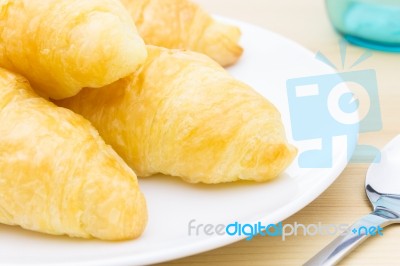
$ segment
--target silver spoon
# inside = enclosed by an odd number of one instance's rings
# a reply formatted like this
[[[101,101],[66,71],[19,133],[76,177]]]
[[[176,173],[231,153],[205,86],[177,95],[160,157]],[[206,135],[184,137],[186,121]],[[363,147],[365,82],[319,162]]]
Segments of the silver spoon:
[[[373,206],[374,211],[363,217],[355,223],[343,234],[339,236],[312,258],[304,264],[305,266],[328,265],[334,265],[370,236],[380,234],[382,228],[390,224],[396,223],[400,223],[400,134],[382,149],[380,162],[371,164],[367,172],[365,189],[368,197]]]

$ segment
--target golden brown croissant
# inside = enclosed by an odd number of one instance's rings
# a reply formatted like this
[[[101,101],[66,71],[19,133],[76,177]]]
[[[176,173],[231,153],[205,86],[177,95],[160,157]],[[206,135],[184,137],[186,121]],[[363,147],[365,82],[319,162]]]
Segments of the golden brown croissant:
[[[133,75],[100,89],[84,89],[77,96],[57,102],[62,106],[68,107],[87,118],[94,124],[102,135],[140,176],[147,176],[157,173],[161,173],[181,177],[188,182],[220,183],[241,180],[265,181],[276,177],[293,160],[297,150],[287,143],[280,115],[273,105],[248,86],[234,79],[220,66],[206,56],[192,52],[183,52],[148,46],[149,57],[141,69]]]
[[[12,70],[25,76],[31,83],[35,90],[44,96],[59,99],[75,95],[84,87],[101,87],[109,84],[135,71],[140,64],[145,60],[146,50],[143,40],[140,38],[129,14],[118,0],[70,0],[66,1],[52,0],[5,0],[0,2],[0,66]]]
[[[65,234],[76,237],[94,237],[107,240],[115,240],[135,238],[141,234],[146,224],[147,218],[146,204],[143,196],[139,189],[137,179],[134,173],[112,149],[104,143],[90,123],[80,116],[66,109],[58,107],[33,93],[25,79],[0,68],[0,223],[20,226],[31,230],[53,234]]]
[[[206,54],[224,66],[227,66],[235,63],[241,55],[243,50],[238,44],[241,33],[237,27],[221,23],[216,21],[207,13],[197,5],[189,0],[121,0],[131,14],[136,24],[141,35],[147,44],[176,49],[176,48],[192,50]]]

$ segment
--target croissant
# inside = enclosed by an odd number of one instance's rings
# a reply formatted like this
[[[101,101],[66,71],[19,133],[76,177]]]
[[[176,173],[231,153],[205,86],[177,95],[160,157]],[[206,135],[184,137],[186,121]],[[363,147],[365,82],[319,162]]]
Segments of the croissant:
[[[146,57],[146,49],[143,41],[139,35],[130,15],[118,0],[70,0],[66,1],[50,0],[5,0],[0,2],[0,66],[12,70],[25,76],[30,82],[36,91],[43,96],[55,99],[61,99],[75,95],[84,87],[101,87],[109,84],[135,71],[144,61]]]
[[[207,13],[197,5],[189,0],[121,0],[132,16],[136,24],[141,35],[147,44],[170,48],[177,48],[191,50],[203,53],[209,56],[225,67],[234,64],[242,54],[243,50],[238,44],[239,39],[241,35],[240,31],[237,27],[221,23],[216,21]]]
[[[206,56],[192,52],[165,49],[148,46],[148,58],[144,65],[134,74],[108,86],[95,90],[87,88],[74,97],[58,101],[59,105],[69,108],[90,120],[97,128],[107,143],[111,144],[116,150],[136,172],[140,176],[147,176],[157,173],[178,176],[189,182],[217,183],[244,180],[266,181],[279,175],[295,156],[297,150],[287,143],[279,112],[273,105],[248,86],[234,79],[220,66]]]
[[[58,107],[35,94],[25,79],[0,68],[0,223],[20,226],[27,229],[57,235],[66,234],[70,236],[87,238],[92,237],[107,240],[129,239],[138,237],[144,229],[147,219],[146,203],[139,189],[136,175],[111,148],[105,144],[96,131],[87,120],[69,110]]]

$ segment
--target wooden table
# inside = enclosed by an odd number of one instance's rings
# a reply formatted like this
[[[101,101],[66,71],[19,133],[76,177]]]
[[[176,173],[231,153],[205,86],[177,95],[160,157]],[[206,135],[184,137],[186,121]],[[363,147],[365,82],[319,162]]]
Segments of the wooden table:
[[[327,55],[334,63],[340,65],[340,60],[338,42],[340,38],[331,28],[326,14],[323,0],[197,0],[205,9],[213,13],[249,22],[269,29],[296,41],[314,52],[320,51]],[[231,266],[254,265],[300,265],[332,240],[333,236],[318,236],[312,237],[296,236],[284,241],[269,237],[257,237],[251,241],[243,241],[205,253],[164,264],[165,265],[227,265]],[[334,184],[317,199],[298,213],[288,219],[283,223],[292,223],[296,222],[306,224],[322,222],[322,224],[341,223],[350,224],[363,215],[372,210],[365,195],[363,187],[365,175],[368,165],[364,164],[350,164]],[[381,147],[394,136],[400,133],[400,54],[394,54],[375,52],[372,57],[355,69],[376,69],[383,120],[383,130],[375,133],[363,133],[359,142]],[[344,260],[340,265],[400,265],[400,226],[395,225],[384,229],[384,236],[371,238]],[[351,46],[348,50],[348,62],[353,62],[364,52],[362,48]]]

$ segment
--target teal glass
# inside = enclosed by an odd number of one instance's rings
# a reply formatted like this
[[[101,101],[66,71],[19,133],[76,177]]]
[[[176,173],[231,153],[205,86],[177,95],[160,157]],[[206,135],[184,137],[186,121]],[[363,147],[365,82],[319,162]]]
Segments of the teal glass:
[[[400,52],[400,0],[326,0],[327,9],[331,21],[334,27],[345,39],[351,43],[369,48],[394,52]]]

